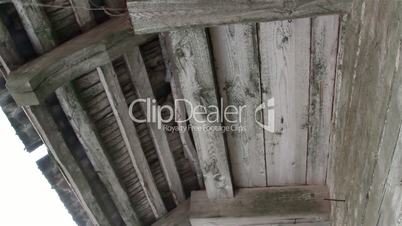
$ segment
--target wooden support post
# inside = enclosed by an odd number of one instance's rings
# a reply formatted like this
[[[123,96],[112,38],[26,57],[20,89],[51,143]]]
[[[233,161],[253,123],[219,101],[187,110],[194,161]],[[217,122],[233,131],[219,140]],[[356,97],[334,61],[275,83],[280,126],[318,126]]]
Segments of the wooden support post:
[[[205,31],[202,29],[193,30],[184,30],[170,33],[169,40],[173,54],[173,58],[172,65],[178,75],[183,93],[184,98],[193,106],[186,104],[187,111],[193,115],[191,122],[195,143],[198,153],[200,162],[203,172],[207,194],[210,199],[217,199],[233,197],[233,188],[223,134],[220,130],[221,124],[219,121],[219,116],[215,115],[215,119],[207,120],[205,113],[212,110],[210,106],[218,106],[218,104],[207,39]],[[204,108],[204,113],[199,113],[200,109],[197,109],[198,114],[194,115],[194,108]]]
[[[29,111],[26,113],[37,130],[46,146],[47,146],[60,167],[81,203],[94,224],[99,225],[112,226],[108,220],[106,215],[103,211],[95,195],[96,191],[92,190],[90,183],[86,178],[79,165],[72,155],[67,145],[52,116],[48,110],[44,105],[28,107],[24,109]]]
[[[127,4],[135,32],[139,34],[144,33],[150,33],[174,30],[181,28],[187,28],[193,26],[210,26],[223,24],[256,22],[263,22],[280,20],[284,20],[329,14],[346,13],[350,10],[352,2],[351,0],[266,0],[255,0],[219,1],[209,0],[201,2],[196,0],[171,0],[167,1],[163,0],[151,0],[149,1],[129,1]]]
[[[182,185],[172,152],[169,146],[168,139],[161,123],[159,129],[157,122],[147,122],[147,125],[150,131],[163,171],[176,204],[182,203],[185,199],[185,196]],[[135,47],[125,55],[126,66],[127,65],[131,79],[137,92],[137,98],[154,100],[155,99],[146,69],[140,51],[138,47]],[[141,103],[141,106],[144,112],[147,112],[147,103]]]
[[[129,108],[119,83],[117,76],[111,63],[97,68],[101,82],[104,88],[122,135],[130,156],[132,162],[137,174],[139,180],[156,217],[161,217],[167,212],[159,192],[157,188],[150,169],[139,140],[134,124],[129,115]]]
[[[90,118],[84,110],[75,93],[73,86],[70,83],[69,85],[59,88],[56,93],[62,107],[80,141],[84,147],[87,155],[108,191],[126,225],[138,226],[142,225],[138,217],[133,209],[128,196],[121,184],[109,160],[106,152]]]
[[[311,60],[310,83],[309,106],[309,125],[308,140],[307,163],[307,184],[325,185],[328,162],[329,148],[329,140],[331,128],[331,117],[334,92],[335,73],[338,45],[339,20],[339,16],[335,15],[318,17],[312,19],[311,45]]]
[[[267,175],[268,186],[295,185],[306,184],[306,167],[307,149],[309,90],[310,28],[310,19],[298,19],[290,21],[284,21],[265,23],[260,23],[260,45],[262,86],[264,91],[263,96],[263,101],[267,102],[271,99],[275,101],[274,113],[269,111],[264,112],[264,120],[265,124],[274,124],[275,131],[265,131]]]
[[[42,8],[38,6],[38,0],[12,0],[13,3],[19,15],[23,25],[31,41],[34,48],[38,54],[42,54],[51,50],[56,46],[55,40],[53,38],[50,23]]]
[[[69,0],[71,5],[73,8],[74,13],[76,20],[82,31],[84,31],[88,30],[96,25],[96,24],[94,16],[90,10],[87,10],[91,8],[91,7],[88,0]]]
[[[265,187],[267,184],[266,179],[264,138],[263,129],[256,123],[255,110],[262,104],[262,97],[260,79],[258,54],[257,33],[255,24],[247,25],[226,25],[210,28],[211,39],[215,61],[215,65],[220,92],[223,99],[223,105],[233,112],[236,108],[239,113],[230,118],[225,119],[225,126],[233,126],[235,130],[226,132],[228,149],[230,157],[234,184],[237,187]],[[262,112],[259,112],[257,120],[262,123]]]
[[[223,226],[248,226],[252,225],[281,226],[330,226],[330,202],[324,199],[328,197],[328,189],[324,186],[300,186],[298,187],[253,188],[240,189],[236,192],[236,196],[232,199],[228,199],[216,201],[208,199],[205,191],[193,191],[191,197],[190,221],[192,226],[212,226],[216,225]]]

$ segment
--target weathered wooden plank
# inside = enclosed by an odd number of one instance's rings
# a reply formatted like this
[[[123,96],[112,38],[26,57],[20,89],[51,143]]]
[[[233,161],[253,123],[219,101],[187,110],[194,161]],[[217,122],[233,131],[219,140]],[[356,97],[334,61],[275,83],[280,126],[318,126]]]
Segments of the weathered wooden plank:
[[[167,215],[163,217],[153,224],[151,225],[154,226],[191,226],[189,219],[190,204],[190,200],[186,200],[181,204],[175,208],[176,209],[170,211]]]
[[[162,127],[159,128],[157,122],[147,122],[147,125],[150,131],[163,171],[175,202],[178,204],[182,202],[186,199],[183,189],[182,184],[176,165],[172,152],[170,149],[166,134]],[[125,54],[125,61],[128,68],[131,80],[137,92],[137,98],[155,100],[151,85],[149,79],[140,51],[138,47],[134,47]],[[141,103],[141,106],[144,112],[147,113],[147,103]]]
[[[325,225],[329,222],[330,208],[330,202],[325,200],[329,192],[325,186],[301,186],[299,187],[254,188],[239,189],[233,199],[227,199],[216,201],[207,199],[205,191],[193,191],[191,197],[191,202],[190,221],[193,226],[210,226],[214,225],[225,226],[240,226],[263,225]]]
[[[401,183],[402,173],[402,132],[400,129],[397,144],[392,156],[392,162],[390,166],[389,173],[382,194],[382,201],[378,211],[378,221],[377,225],[400,225],[400,221],[402,205],[402,188]]]
[[[40,105],[25,108],[27,114],[33,124],[40,135],[43,141],[47,146],[60,167],[81,203],[93,223],[97,225],[101,225],[112,226],[108,220],[106,215],[103,211],[101,205],[97,199],[96,192],[91,187],[90,183],[85,176],[79,165],[72,155],[57,125],[49,111],[44,105]]]
[[[178,127],[181,128],[179,131],[180,138],[186,158],[190,160],[193,169],[196,174],[198,183],[200,187],[200,189],[204,189],[205,186],[202,172],[200,164],[196,150],[188,129],[187,124],[185,121],[187,114],[185,106],[183,102],[175,103],[175,116],[177,120],[176,122]],[[172,65],[171,61],[171,57],[173,52],[169,45],[167,45],[166,35],[168,35],[167,33],[163,33],[159,35],[160,43],[162,50],[163,59],[165,63],[167,76],[170,77],[170,83],[172,95],[174,100],[183,99],[183,95],[180,88],[180,85],[177,73],[173,72],[171,67]]]
[[[99,74],[100,80],[103,85],[117,122],[129,153],[133,165],[136,171],[137,176],[156,217],[161,217],[166,213],[166,209],[156,185],[142,148],[134,125],[129,116],[129,109],[127,105],[126,100],[120,86],[117,76],[111,63],[97,68]]]
[[[118,18],[105,23],[88,32],[73,39],[56,48],[51,52],[40,57],[24,65],[17,70],[13,71],[7,84],[7,87],[20,105],[35,105],[40,103],[48,94],[53,92],[67,82],[93,70],[98,66],[109,62],[104,62],[106,50],[112,51],[116,55],[116,47],[119,51],[122,43],[126,45],[129,40],[130,45],[138,45],[145,42],[150,39],[153,35],[143,36],[133,36],[129,23],[126,18]]]
[[[210,106],[218,106],[209,50],[205,31],[201,29],[189,29],[170,33],[169,44],[174,51],[173,55],[172,66],[178,75],[184,98],[188,100],[193,106],[186,104],[187,112],[193,115],[194,111],[193,107],[199,106],[206,108]],[[193,134],[200,162],[204,177],[206,190],[210,199],[217,199],[233,197],[233,188],[227,155],[222,132],[218,130],[222,125],[216,118],[210,122],[206,119],[206,113],[211,113],[212,109],[208,108],[204,112],[192,117],[190,121],[193,128]]]
[[[370,225],[372,221],[378,221],[379,218],[384,222],[395,222],[399,220],[400,209],[402,205],[401,196],[398,192],[401,192],[401,186],[402,172],[398,171],[402,165],[401,154],[402,150],[400,144],[402,121],[402,78],[401,74],[402,70],[402,58],[400,57],[402,45],[399,48],[394,62],[387,62],[391,68],[391,65],[395,67],[394,77],[391,84],[390,96],[388,100],[386,113],[379,146],[378,147],[376,164],[373,170],[371,185],[368,194],[372,198],[367,202],[364,225]],[[394,209],[389,209],[390,206],[397,207]],[[400,203],[394,203],[399,199]],[[397,192],[394,194],[389,194],[392,192]],[[393,197],[397,200],[392,200]],[[395,224],[387,224],[390,225],[397,225]]]
[[[3,22],[4,21],[0,20],[0,60],[2,65],[6,71],[8,75],[12,69],[13,70],[23,63],[23,59],[20,57],[18,52],[17,52],[15,44],[7,28]]]
[[[402,9],[400,2],[382,0],[378,1],[360,0],[354,0],[351,12],[345,22],[345,29],[343,55],[343,59],[339,67],[342,77],[338,80],[341,84],[339,86],[335,123],[333,167],[328,171],[332,173],[330,186],[332,198],[343,199],[344,203],[333,204],[334,225],[394,225],[392,224],[381,224],[377,204],[383,202],[387,210],[393,211],[388,203],[384,203],[383,194],[378,189],[388,185],[382,182],[391,163],[390,154],[393,150],[392,144],[398,135],[389,131],[394,131],[395,117],[389,117],[395,114],[390,112],[390,101],[394,96],[394,88],[397,78],[401,78],[400,70],[396,72],[400,66],[400,53],[402,25],[400,13]],[[401,93],[398,97],[400,103]],[[370,204],[372,201],[375,205]]]
[[[78,24],[81,28],[84,31],[88,30],[96,25],[96,22],[94,16],[90,10],[87,10],[91,8],[91,7],[88,0],[69,0],[74,12],[75,17]]]
[[[230,158],[232,170],[234,185],[238,187],[253,187],[260,186],[264,187],[267,185],[265,163],[264,137],[263,130],[255,121],[255,110],[262,102],[259,67],[258,50],[256,28],[255,24],[247,25],[226,25],[213,28],[210,28],[211,39],[214,55],[216,72],[223,104],[229,111],[234,112],[233,106],[241,114],[228,115],[227,120],[225,117],[225,126],[234,126],[233,130],[226,132],[228,150]],[[262,113],[258,116],[262,117]]]
[[[317,184],[322,185],[326,184],[326,176],[328,163],[329,147],[329,141],[331,126],[332,105],[334,96],[334,86],[338,45],[339,20],[339,16],[325,16],[317,17],[312,19],[311,45],[311,64],[310,79],[309,110],[309,130],[308,135],[307,168],[307,184]]]
[[[99,137],[93,124],[82,107],[72,85],[67,85],[56,90],[56,93],[62,107],[80,141],[83,145],[86,151],[86,153],[109,193],[115,204],[124,222],[128,225],[141,225],[139,219],[131,205],[128,195],[122,186],[111,164],[108,159],[107,153],[103,146],[102,142]]]
[[[274,123],[275,128],[275,132],[266,131],[265,133],[268,185],[272,186],[277,185],[288,185],[305,184],[306,180],[306,171],[308,119],[309,79],[310,33],[310,19],[295,19],[297,20],[265,23],[260,24],[260,40],[261,72],[263,91],[263,101],[266,102],[273,98],[275,103],[274,110],[274,118],[269,111],[264,112],[264,122],[267,124]],[[271,118],[272,116],[275,122],[270,122]]]
[[[137,34],[167,31],[182,28],[196,26],[210,26],[224,24],[254,22],[262,22],[291,19],[329,14],[346,13],[349,11],[352,1],[350,0],[340,0],[336,1],[330,0],[256,0],[218,1],[176,0],[165,1],[159,0],[151,1],[131,1],[127,2],[128,9],[132,20],[134,29]]]
[[[56,44],[52,36],[51,25],[42,8],[38,6],[38,0],[31,0],[27,1],[21,0],[12,0],[13,3],[20,17],[22,23],[31,41],[33,46],[37,53],[42,54],[51,50],[56,46]]]

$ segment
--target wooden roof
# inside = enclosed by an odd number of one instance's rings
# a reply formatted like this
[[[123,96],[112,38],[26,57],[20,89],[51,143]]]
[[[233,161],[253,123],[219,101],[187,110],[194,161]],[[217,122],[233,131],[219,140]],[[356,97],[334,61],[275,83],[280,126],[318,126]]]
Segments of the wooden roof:
[[[381,191],[386,203],[400,199],[393,194],[398,175],[399,146],[397,132],[401,122],[397,100],[399,77],[392,77],[399,71],[399,53],[396,36],[400,30],[399,19],[385,18],[388,24],[373,25],[380,33],[375,35],[363,21],[364,12],[374,13],[376,6],[363,0],[348,1],[316,0],[284,0],[214,2],[210,1],[129,1],[126,8],[124,1],[116,0],[98,1],[32,1],[29,5],[20,0],[12,0],[13,4],[0,5],[5,9],[0,29],[2,66],[8,89],[16,102],[23,106],[15,112],[25,112],[49,149],[49,153],[76,197],[73,202],[93,225],[153,225],[247,225],[251,223],[265,225],[328,225],[332,224],[363,225],[361,221],[384,222],[393,221],[374,192]],[[128,105],[137,98],[155,98],[157,105],[175,105],[174,101],[183,98],[196,105],[247,106],[241,122],[233,124],[245,127],[244,131],[215,131],[191,130],[183,132],[160,130],[153,122],[139,123],[131,121]],[[233,125],[231,121],[197,121],[193,119],[188,122],[172,122],[168,125],[204,127]],[[360,57],[374,61],[372,65],[384,74],[384,83],[359,61]],[[395,12],[402,6],[388,3],[378,9],[382,13]],[[138,118],[145,118],[145,105],[135,105],[132,112]],[[187,105],[179,105],[176,114],[184,118],[191,110]],[[364,106],[374,97],[376,106],[391,110],[379,110]],[[377,49],[374,57],[367,47],[360,47],[362,40]],[[380,55],[391,62],[384,63],[374,60]],[[362,75],[363,71],[378,84],[373,84]],[[371,114],[379,116],[381,122],[372,122]],[[368,87],[373,88],[382,99],[369,92]],[[364,214],[366,210],[380,210],[374,214]],[[354,29],[360,31],[358,40],[353,35]],[[365,40],[363,33],[377,41]],[[355,148],[370,149],[370,154]],[[367,196],[367,205],[361,210],[364,200]],[[379,105],[387,98],[390,104]],[[345,211],[350,207],[356,216]],[[39,4],[56,4],[62,8]],[[396,209],[392,214],[400,210],[401,200]],[[354,160],[360,165],[354,170]],[[345,202],[348,208],[337,206]],[[349,122],[355,130],[349,131]],[[389,216],[385,221],[380,214]],[[349,164],[343,169],[343,161]],[[380,130],[390,135],[381,135]],[[353,192],[348,194],[349,185]]]

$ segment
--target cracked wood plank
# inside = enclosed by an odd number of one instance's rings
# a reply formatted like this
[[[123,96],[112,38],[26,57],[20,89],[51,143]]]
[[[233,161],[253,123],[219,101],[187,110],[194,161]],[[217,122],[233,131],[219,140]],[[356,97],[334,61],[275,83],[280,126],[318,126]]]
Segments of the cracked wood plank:
[[[306,184],[306,166],[307,150],[309,83],[310,33],[310,19],[296,19],[296,20],[265,23],[260,23],[260,51],[262,67],[261,72],[263,92],[263,101],[266,102],[274,97],[274,117],[270,111],[264,111],[264,120],[265,124],[274,123],[268,121],[274,119],[275,132],[265,131],[267,175],[268,186],[297,185]]]
[[[208,107],[211,106],[218,106],[218,103],[213,75],[210,54],[206,34],[203,29],[190,29],[170,33],[168,39],[168,43],[173,52],[172,67],[176,70],[184,97],[191,103],[193,107],[200,106]],[[192,117],[190,121],[193,128],[193,134],[198,155],[204,178],[207,194],[210,199],[220,199],[233,197],[233,188],[223,134],[221,131],[208,131],[204,129],[221,127],[221,123],[216,121],[217,118],[211,122],[206,121],[206,113],[211,113],[212,109],[208,108],[202,114],[197,114],[196,118]],[[195,113],[187,102],[186,107],[188,112]]]
[[[229,106],[234,106],[241,115],[229,115],[225,122],[225,126],[233,126],[240,130],[235,130],[226,132],[227,144],[233,175],[233,182],[236,187],[265,187],[267,179],[265,165],[264,137],[263,130],[255,121],[255,110],[262,102],[258,53],[257,30],[255,24],[244,24],[240,25],[226,25],[210,28],[211,39],[215,63],[216,72],[220,93],[223,100],[223,105],[231,111],[235,110]],[[257,116],[262,117],[262,113]]]

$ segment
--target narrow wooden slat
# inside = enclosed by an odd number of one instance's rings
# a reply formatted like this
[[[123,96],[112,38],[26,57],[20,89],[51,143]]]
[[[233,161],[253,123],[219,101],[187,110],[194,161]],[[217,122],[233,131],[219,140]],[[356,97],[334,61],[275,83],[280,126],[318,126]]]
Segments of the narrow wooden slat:
[[[234,185],[238,187],[253,187],[260,186],[264,187],[267,185],[266,180],[264,141],[263,129],[257,125],[255,115],[255,110],[262,102],[262,98],[260,80],[256,27],[256,25],[227,25],[211,28],[210,31],[213,50],[218,81],[224,107],[231,106],[235,107],[240,113],[232,116],[228,115],[229,121],[225,120],[226,126],[233,126],[237,128],[226,133],[228,149],[230,157],[233,176]],[[228,108],[229,111],[233,112],[234,108]],[[264,116],[260,113],[259,117]]]
[[[21,0],[12,0],[13,3],[20,17],[22,23],[31,41],[33,46],[37,53],[42,54],[51,50],[56,46],[55,40],[52,36],[50,23],[44,12],[42,8],[38,6],[39,1],[35,0],[31,0],[27,1]]]
[[[176,68],[184,98],[186,99],[195,107],[200,105],[205,107],[214,106],[218,106],[209,50],[206,34],[204,30],[199,29],[170,32],[169,43],[173,52],[172,68]],[[194,127],[193,134],[199,158],[205,181],[205,186],[209,198],[214,199],[233,197],[233,187],[230,173],[228,160],[222,132],[214,130],[221,127],[221,122],[207,122],[205,115],[198,114],[196,120],[193,116],[190,123]],[[192,108],[186,103],[187,112],[194,113]],[[212,129],[212,131],[207,130]]]
[[[69,0],[74,12],[75,17],[78,24],[80,26],[83,31],[85,31],[91,28],[96,25],[95,19],[94,16],[90,10],[87,10],[91,8],[91,7],[89,3],[89,0]]]
[[[189,218],[190,204],[190,200],[186,200],[181,204],[171,211],[165,216],[157,221],[151,226],[191,226]]]
[[[324,200],[328,195],[328,189],[324,186],[300,186],[298,187],[253,188],[239,189],[233,199],[228,199],[216,201],[208,199],[205,191],[193,191],[191,197],[190,221],[192,226],[212,226],[216,225],[223,226],[249,226],[253,225],[280,226],[288,226],[292,225],[297,226],[301,225],[306,226],[328,226],[331,207],[329,201]]]
[[[263,22],[279,20],[284,20],[328,14],[347,13],[350,9],[352,1],[348,0],[340,0],[336,1],[328,0],[257,0],[216,1],[210,0],[204,1],[190,0],[171,0],[167,1],[159,0],[152,0],[150,1],[129,1],[127,4],[135,32],[139,34],[167,31],[185,27],[198,26],[208,26],[224,24],[252,22]]]
[[[108,220],[106,215],[103,211],[100,204],[97,199],[96,192],[91,187],[90,183],[85,176],[78,163],[72,155],[67,145],[52,116],[46,107],[40,104],[39,106],[27,107],[25,109],[28,116],[31,121],[40,135],[43,141],[47,146],[60,167],[81,203],[81,204],[94,224],[99,225],[112,226]]]
[[[335,68],[336,64],[338,46],[339,16],[320,16],[312,19],[311,45],[311,67],[310,76],[309,117],[308,147],[307,158],[307,184],[325,185],[326,181],[326,176],[328,163],[330,130],[331,126],[331,120],[332,106],[334,95]]]
[[[130,156],[133,165],[137,173],[138,178],[145,194],[153,210],[156,217],[162,216],[167,212],[163,202],[154,180],[146,158],[142,148],[134,125],[129,116],[129,109],[127,105],[126,100],[120,86],[117,76],[111,63],[97,68],[102,85],[103,85],[114,114]]]
[[[281,185],[290,185],[305,184],[306,180],[306,169],[307,147],[309,84],[310,28],[310,19],[297,19],[297,20],[266,23],[260,24],[260,37],[261,72],[263,91],[263,101],[267,102],[273,97],[275,102],[274,111],[274,118],[269,111],[264,112],[264,120],[265,124],[274,123],[269,121],[272,116],[274,120],[275,132],[265,131],[267,176],[268,185],[272,186]]]
[[[183,189],[182,184],[171,149],[170,149],[166,134],[162,128],[158,128],[157,122],[147,122],[147,125],[150,131],[163,171],[176,204],[182,203],[185,199],[185,195]],[[155,99],[146,69],[139,48],[135,47],[125,54],[125,61],[128,68],[131,79],[137,92],[137,98],[154,100]],[[147,103],[141,103],[141,106],[144,112],[147,113]]]
[[[72,85],[68,85],[58,89],[56,93],[62,107],[80,141],[83,145],[86,151],[86,153],[109,193],[115,204],[126,225],[141,225],[139,219],[131,205],[128,195],[122,186],[108,158],[107,153],[97,133],[94,125],[81,105]]]

